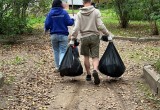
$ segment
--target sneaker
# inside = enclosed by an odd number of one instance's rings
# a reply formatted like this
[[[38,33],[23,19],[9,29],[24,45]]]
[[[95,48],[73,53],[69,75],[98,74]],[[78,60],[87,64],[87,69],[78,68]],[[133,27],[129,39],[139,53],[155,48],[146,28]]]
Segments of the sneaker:
[[[86,77],[86,81],[91,81],[91,75],[87,75]]]
[[[100,84],[100,80],[98,74],[98,73],[95,69],[93,72],[94,81],[95,85],[99,85]]]
[[[64,77],[64,74],[60,72],[60,76],[63,77]]]

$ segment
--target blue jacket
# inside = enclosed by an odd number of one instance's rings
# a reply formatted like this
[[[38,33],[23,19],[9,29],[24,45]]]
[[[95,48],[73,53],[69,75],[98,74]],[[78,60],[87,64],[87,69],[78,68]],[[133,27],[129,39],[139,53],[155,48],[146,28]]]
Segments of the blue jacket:
[[[74,23],[74,19],[71,19],[67,12],[60,7],[54,7],[56,8],[52,8],[46,18],[45,23],[45,31],[46,31],[50,30],[50,34],[66,35],[68,36],[69,34],[67,25],[68,26],[72,26]]]

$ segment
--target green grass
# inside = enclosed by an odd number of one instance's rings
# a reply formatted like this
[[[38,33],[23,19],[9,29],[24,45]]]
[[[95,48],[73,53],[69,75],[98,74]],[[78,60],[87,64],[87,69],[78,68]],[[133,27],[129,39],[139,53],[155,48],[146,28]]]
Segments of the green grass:
[[[68,13],[71,14],[73,13],[72,10],[67,10]],[[74,10],[74,12],[76,15],[79,11],[80,10]]]
[[[33,28],[42,28],[44,26],[45,16],[41,17],[29,17],[28,20],[28,25],[32,27]]]
[[[6,60],[4,60],[0,61],[0,68],[6,65],[12,66],[10,65],[12,65],[16,66],[24,64],[26,61],[26,59],[20,56],[14,56],[16,57]],[[6,49],[6,51],[7,51],[7,50]]]
[[[2,46],[2,48],[8,50],[6,49],[10,49],[12,45],[6,45],[6,44]]]
[[[153,108],[154,106],[155,110],[160,110],[157,108],[160,108],[160,98],[155,96],[151,91],[148,85],[142,82],[137,82],[137,85],[139,89],[143,92],[144,92],[145,97],[140,100],[146,100],[151,103],[151,104]]]
[[[102,18],[103,17],[104,18],[108,18],[112,19],[117,20],[117,16],[115,12],[113,12],[115,11],[111,9],[107,9],[105,10],[100,10]]]
[[[115,18],[116,15],[114,11],[110,9],[106,9],[108,10],[100,10],[101,12],[102,17],[104,17],[111,16],[109,17],[113,16]],[[78,9],[73,11],[75,12],[74,13],[76,14],[80,11]],[[72,14],[72,10],[68,10],[66,11],[70,14]]]
[[[5,79],[4,83],[7,85],[9,85],[13,84],[14,80],[15,82],[15,77],[13,76],[7,76]]]
[[[129,26],[128,28],[124,29],[119,26],[119,21],[117,16],[114,10],[113,9],[109,9],[103,10],[105,9],[101,10],[99,11],[101,11],[102,19],[108,30],[112,32],[115,36],[132,37],[139,37],[137,38],[144,37],[149,37],[153,36],[151,34],[151,27],[148,21],[130,21]],[[29,21],[28,24],[30,26],[33,28],[38,29],[43,29],[45,19],[45,15],[44,17],[37,17],[39,18],[33,17],[31,17],[27,20]],[[66,11],[70,14],[72,14],[72,10],[68,10]],[[160,20],[158,23],[159,29],[160,31]],[[79,10],[74,10],[75,15]],[[156,37],[160,37],[160,35],[158,36]]]
[[[109,31],[110,31],[117,36],[130,37],[139,37],[137,38],[142,37],[150,37],[151,35],[150,26],[148,22],[144,21],[143,22],[141,21],[130,21],[129,27],[125,29],[120,27],[119,25],[119,21],[118,20],[109,18],[110,19],[104,18],[103,20],[105,24]]]
[[[108,30],[112,32],[115,36],[131,37],[138,37],[136,38],[145,37],[149,37],[153,36],[151,34],[151,30],[150,25],[148,21],[130,21],[129,23],[129,27],[125,29],[121,28],[119,25],[119,21],[117,16],[114,10],[112,9],[105,9],[107,10],[102,9],[101,11],[100,9],[103,21],[105,24]],[[67,9],[68,13],[72,14],[72,10],[68,10]],[[158,23],[159,29],[160,31],[160,20]],[[76,13],[80,10],[74,10],[75,14]],[[160,36],[160,35],[158,36],[159,38]]]
[[[24,63],[25,61],[26,60],[21,57],[17,56],[10,62],[12,65],[20,65]]]
[[[129,27],[125,29],[124,29],[119,26],[119,22],[118,18],[116,14],[113,10],[109,9],[107,10],[101,10],[102,17],[103,21],[110,32],[111,31],[114,35],[115,33],[115,36],[132,37],[150,37],[151,35],[151,30],[150,25],[148,21],[130,21],[129,23]],[[159,29],[160,31],[160,22],[158,22]],[[159,36],[160,38],[160,35]]]
[[[155,67],[159,74],[160,74],[160,60],[159,58],[155,64]]]
[[[136,63],[141,63],[139,64],[143,63],[147,63],[145,62],[152,64],[153,64],[158,60],[156,59],[160,57],[159,56],[160,48],[156,46],[155,47],[150,45],[145,44],[145,47],[140,46],[136,46],[138,47],[132,49],[128,48],[121,54],[123,58],[128,58]],[[141,44],[139,43],[135,43],[139,45]]]

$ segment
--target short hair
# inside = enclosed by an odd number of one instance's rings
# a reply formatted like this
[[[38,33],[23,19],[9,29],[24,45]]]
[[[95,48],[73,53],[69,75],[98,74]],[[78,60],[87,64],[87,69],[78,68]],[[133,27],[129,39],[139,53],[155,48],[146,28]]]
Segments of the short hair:
[[[93,5],[95,7],[96,6],[94,2],[92,2],[91,5]]]
[[[89,3],[93,0],[83,0],[83,3]]]
[[[60,0],[54,0],[52,4],[52,8],[57,7],[62,7],[62,1]]]

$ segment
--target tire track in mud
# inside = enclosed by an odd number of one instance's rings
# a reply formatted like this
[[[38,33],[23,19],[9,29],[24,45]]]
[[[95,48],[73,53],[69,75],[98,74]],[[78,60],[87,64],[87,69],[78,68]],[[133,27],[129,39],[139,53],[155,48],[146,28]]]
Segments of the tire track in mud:
[[[102,81],[100,85],[98,87],[93,84],[93,82],[89,82],[89,83],[84,80],[84,76],[81,76],[80,79],[75,80],[67,79],[66,81],[66,79],[61,82],[58,82],[54,88],[53,93],[51,93],[55,95],[55,98],[48,110],[136,110],[138,105],[136,104],[134,99],[135,96],[133,86],[131,86],[130,80],[121,80],[110,82],[107,81],[102,79]]]
[[[115,96],[116,96],[118,97],[114,97],[120,102],[121,107],[122,105],[122,110],[128,110],[126,107],[126,103],[125,99],[124,99],[122,94],[117,91],[125,92],[124,91],[120,86],[118,87],[117,88],[116,84],[112,84],[110,81],[107,85],[107,87],[109,87],[112,91]],[[116,88],[115,89],[115,87],[116,87]]]
[[[75,86],[74,93],[71,98],[70,103],[69,101],[65,108],[67,110],[72,110],[70,109],[74,108],[75,105],[77,101],[76,98],[76,96],[79,96],[80,92],[81,88],[82,90],[82,85],[86,84],[85,83],[85,82],[78,81],[78,83],[76,80],[75,84],[76,82]]]
[[[122,104],[123,110],[135,110],[137,107],[137,105],[134,99],[135,96],[134,91],[136,90],[133,90],[133,86],[132,88],[130,83],[123,80],[124,79],[121,79],[117,80],[112,80],[108,82],[104,82],[108,84],[105,85],[110,88],[115,96],[116,96],[118,97],[114,97],[120,102],[121,106]]]
[[[113,84],[110,84],[106,82],[102,82],[102,84],[98,87],[92,84],[94,83],[91,82],[89,83],[85,81],[81,78],[77,80],[65,80],[60,83],[57,83],[53,93],[51,94],[54,94],[56,96],[54,102],[53,100],[52,106],[50,106],[48,110],[60,110],[58,109],[65,110],[104,110],[102,109],[109,110],[129,110],[125,107],[127,107],[126,102],[122,95],[120,94],[123,93],[123,89],[118,86],[117,88],[117,83]],[[119,91],[121,92],[119,93],[118,90]],[[116,89],[119,88],[121,89]]]
[[[79,95],[77,94],[79,94],[82,87],[82,84],[83,86],[85,82],[79,79],[78,80],[72,79],[69,79],[65,80],[61,82],[56,84],[56,86],[51,94],[53,95],[53,93],[55,97],[51,105],[48,109],[49,110],[60,110],[58,109],[65,110],[72,110],[70,109],[74,107],[71,106],[73,106],[75,101],[75,97]]]
[[[92,84],[88,84],[84,85],[79,94],[79,97],[75,98],[74,101],[74,106],[72,106],[71,105],[70,110],[76,110],[74,109],[79,110],[126,110],[120,102],[122,101],[116,98],[114,98],[118,95],[112,92],[114,91],[108,87],[104,86],[106,85],[101,85],[97,87],[98,86],[93,85],[93,82]]]

